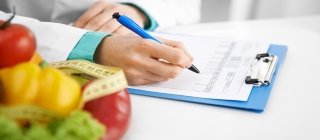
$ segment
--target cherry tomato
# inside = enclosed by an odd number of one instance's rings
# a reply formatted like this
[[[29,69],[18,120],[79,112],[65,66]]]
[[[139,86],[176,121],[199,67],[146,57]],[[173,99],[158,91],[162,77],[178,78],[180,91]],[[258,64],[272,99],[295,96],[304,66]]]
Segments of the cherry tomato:
[[[0,20],[0,68],[9,67],[10,67],[17,64],[22,62],[26,62],[30,60],[32,56],[36,49],[36,41],[35,37],[31,31],[26,27],[22,25],[18,24],[13,24],[9,23],[5,24],[5,21]]]

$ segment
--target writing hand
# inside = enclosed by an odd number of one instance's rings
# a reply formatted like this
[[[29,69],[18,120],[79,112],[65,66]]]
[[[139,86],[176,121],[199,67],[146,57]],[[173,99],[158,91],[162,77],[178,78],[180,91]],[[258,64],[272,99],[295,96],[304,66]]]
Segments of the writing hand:
[[[176,77],[184,68],[189,68],[192,64],[192,58],[186,50],[183,44],[178,42],[169,40],[161,39],[164,44],[160,44],[152,40],[144,39],[137,36],[112,36],[104,39],[95,53],[95,60],[96,62],[104,65],[120,67],[124,69],[129,85],[138,85],[151,83],[163,81]],[[158,59],[166,60],[168,62],[161,61]]]

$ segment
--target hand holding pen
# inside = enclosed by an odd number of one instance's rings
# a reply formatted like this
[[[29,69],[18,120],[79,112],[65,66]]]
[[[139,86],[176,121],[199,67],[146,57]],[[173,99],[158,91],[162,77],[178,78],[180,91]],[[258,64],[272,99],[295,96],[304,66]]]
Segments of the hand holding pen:
[[[113,18],[117,19],[118,22],[132,31],[143,38],[148,39],[150,39],[155,41],[161,44],[162,44],[162,42],[153,37],[146,32],[137,24],[131,19],[130,18],[123,15],[121,15],[118,13],[114,13],[113,16]],[[193,65],[189,66],[191,67],[186,67],[190,70],[196,73],[200,73],[200,71]],[[188,53],[185,48],[184,50],[188,55]]]
[[[113,66],[120,67],[124,70],[126,77],[130,85],[138,85],[164,81],[174,78],[179,74],[180,74],[183,69],[192,65],[192,58],[187,52],[182,43],[175,41],[164,39],[159,39],[163,44],[157,42],[149,39],[144,39],[139,36],[124,36],[114,35],[105,38],[100,44],[95,53],[94,60],[98,63],[109,66]],[[164,62],[158,60],[161,59],[168,61],[169,63]]]

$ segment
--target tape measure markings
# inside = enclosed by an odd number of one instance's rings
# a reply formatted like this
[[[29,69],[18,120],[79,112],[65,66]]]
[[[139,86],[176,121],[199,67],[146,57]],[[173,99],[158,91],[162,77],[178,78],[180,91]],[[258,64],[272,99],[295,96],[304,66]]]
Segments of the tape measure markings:
[[[16,119],[25,119],[32,120],[45,121],[49,121],[53,119],[57,119],[63,117],[59,115],[58,114],[43,108],[33,105],[25,105],[21,104],[23,105],[7,106],[0,106],[0,114],[9,118]]]

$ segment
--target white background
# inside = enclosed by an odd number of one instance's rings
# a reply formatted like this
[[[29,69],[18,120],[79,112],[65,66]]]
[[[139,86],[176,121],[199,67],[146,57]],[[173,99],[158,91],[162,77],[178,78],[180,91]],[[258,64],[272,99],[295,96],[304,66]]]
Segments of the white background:
[[[320,75],[320,63],[319,59],[320,47],[320,15],[312,17],[248,21],[210,23],[191,26],[184,26],[172,29],[167,31],[178,33],[183,33],[209,36],[217,38],[227,38],[237,40],[248,40],[268,42],[288,45],[288,52],[271,93],[268,103],[264,112],[257,113],[227,108],[175,101],[135,95],[132,95],[132,115],[131,124],[129,130],[125,135],[124,140],[320,140],[320,87],[319,83]]]
[[[304,16],[309,15],[320,14],[320,0],[202,0],[202,22],[222,21],[231,20],[257,19],[266,18],[292,17],[299,16]]]

